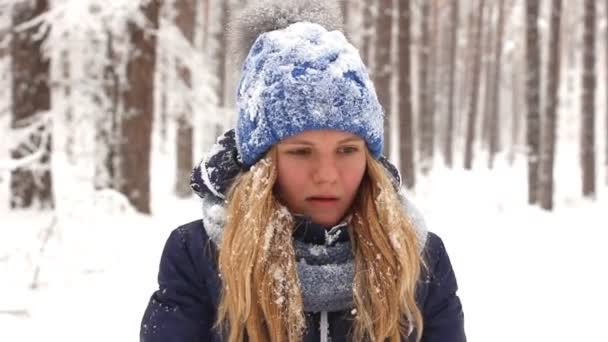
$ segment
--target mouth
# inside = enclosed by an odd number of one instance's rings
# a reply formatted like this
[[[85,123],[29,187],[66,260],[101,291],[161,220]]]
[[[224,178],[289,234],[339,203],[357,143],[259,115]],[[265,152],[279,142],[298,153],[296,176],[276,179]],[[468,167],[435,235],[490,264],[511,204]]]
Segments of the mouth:
[[[339,198],[332,196],[311,196],[306,199],[308,202],[319,205],[329,205],[337,203],[339,200]]]

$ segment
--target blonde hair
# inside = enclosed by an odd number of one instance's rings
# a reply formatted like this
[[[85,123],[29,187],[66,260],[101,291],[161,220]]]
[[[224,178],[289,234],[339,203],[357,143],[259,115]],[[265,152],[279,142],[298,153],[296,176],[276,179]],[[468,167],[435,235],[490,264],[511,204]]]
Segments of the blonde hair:
[[[276,164],[277,152],[273,146],[264,158],[237,178],[228,196],[227,220],[220,249],[218,265],[223,287],[217,318],[216,327],[225,332],[228,342],[241,342],[247,337],[250,342],[267,341],[278,342],[287,341],[291,342],[300,341],[306,327],[292,236],[294,221],[287,209],[279,203],[272,191],[277,178]],[[387,339],[396,341],[415,330],[419,342],[423,328],[423,319],[415,301],[416,285],[423,263],[418,250],[417,237],[383,166],[366,151],[367,170],[352,208],[353,217],[350,232],[356,269],[353,290],[353,296],[356,312],[352,334],[353,341],[383,341]]]

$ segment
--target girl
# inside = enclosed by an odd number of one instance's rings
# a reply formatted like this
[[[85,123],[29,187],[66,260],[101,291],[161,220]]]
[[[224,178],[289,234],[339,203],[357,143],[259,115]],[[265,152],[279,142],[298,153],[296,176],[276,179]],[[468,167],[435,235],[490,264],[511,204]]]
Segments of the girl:
[[[463,316],[454,273],[441,239],[426,230],[423,221],[402,193],[398,171],[381,154],[383,143],[383,112],[370,79],[357,51],[333,25],[341,22],[335,5],[319,0],[291,4],[289,8],[277,2],[270,7],[246,9],[237,30],[251,36],[255,41],[244,61],[237,96],[238,115],[236,128],[226,132],[192,174],[192,188],[203,199],[203,219],[177,228],[168,239],[161,258],[158,280],[160,289],[153,294],[143,318],[140,335],[142,341],[401,341],[464,342]]]

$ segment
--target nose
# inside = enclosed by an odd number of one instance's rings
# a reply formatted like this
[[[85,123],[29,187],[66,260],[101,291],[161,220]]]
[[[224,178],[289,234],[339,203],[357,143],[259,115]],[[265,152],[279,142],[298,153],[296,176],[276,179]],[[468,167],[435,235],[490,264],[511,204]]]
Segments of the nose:
[[[338,179],[339,175],[338,168],[336,162],[333,157],[329,156],[321,156],[315,161],[315,166],[313,170],[313,181],[318,184],[328,183],[331,184],[335,183]]]

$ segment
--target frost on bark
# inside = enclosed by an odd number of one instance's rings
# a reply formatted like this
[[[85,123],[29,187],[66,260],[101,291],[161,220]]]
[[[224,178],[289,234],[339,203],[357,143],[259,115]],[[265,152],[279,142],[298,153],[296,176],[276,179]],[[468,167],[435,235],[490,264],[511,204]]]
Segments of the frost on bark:
[[[375,15],[375,5],[377,0],[360,0],[363,1],[363,35],[362,43],[361,56],[370,71],[370,74],[373,74],[373,62],[372,64],[373,57],[371,54],[372,48],[372,44],[374,33]]]
[[[193,132],[192,117],[193,109],[188,95],[186,102],[181,107],[183,112],[177,113],[176,175],[175,184],[175,192],[177,196],[184,198],[192,194],[189,184],[191,170],[193,166]],[[176,23],[186,40],[193,44],[194,42],[194,32],[196,0],[176,0],[176,6],[177,12]],[[192,90],[192,77],[191,72],[187,66],[182,64],[177,66],[179,76],[186,89]]]
[[[48,10],[48,3],[44,0],[18,2],[13,5],[12,20],[14,27],[13,34],[10,45],[12,77],[12,109],[11,128],[18,140],[11,149],[11,157],[18,166],[11,173],[10,187],[11,191],[10,202],[12,208],[42,208],[49,209],[54,207],[51,165],[51,150],[52,142],[50,112],[49,61],[43,56],[42,43],[48,32],[40,31],[49,29],[38,24],[30,26],[18,26],[35,18]]]
[[[128,85],[123,91],[122,96],[124,107],[124,112],[120,118],[121,131],[119,149],[120,160],[119,164],[121,177],[120,190],[130,201],[137,210],[143,213],[150,213],[150,163],[152,118],[154,110],[154,75],[156,55],[156,39],[153,31],[158,27],[159,0],[151,0],[141,7],[142,12],[147,20],[144,28],[130,21],[128,25],[128,35],[131,48],[127,57],[126,74]]]
[[[121,59],[117,51],[116,45],[120,44],[119,40],[110,29],[106,27],[103,38],[93,36],[91,40],[91,48],[99,49],[105,53],[105,59],[101,73],[102,83],[102,92],[95,99],[95,103],[100,106],[100,115],[96,115],[95,142],[95,174],[94,181],[96,189],[108,188],[118,190],[120,185],[119,160],[119,139],[120,129],[119,113],[121,104],[120,93],[122,86],[118,70],[121,64]],[[92,74],[96,71],[91,70],[91,77],[98,76]]]

